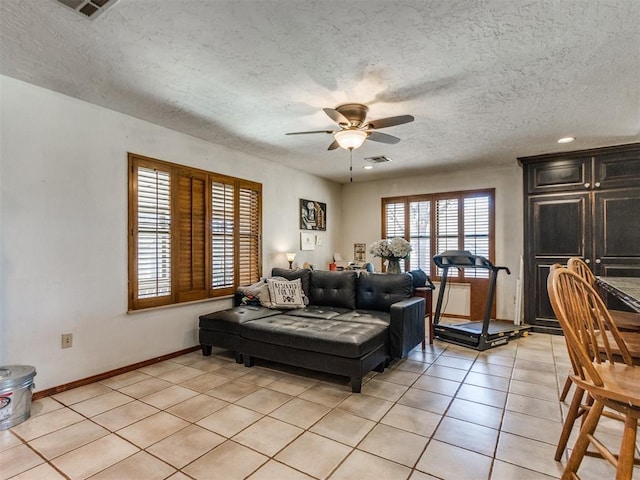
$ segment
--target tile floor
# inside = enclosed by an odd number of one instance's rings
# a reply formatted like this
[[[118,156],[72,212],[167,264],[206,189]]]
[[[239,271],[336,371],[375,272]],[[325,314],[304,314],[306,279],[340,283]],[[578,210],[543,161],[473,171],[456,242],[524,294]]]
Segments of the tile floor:
[[[229,352],[219,352],[208,359],[196,352],[33,402],[31,419],[0,433],[0,478],[5,479],[221,479],[384,479],[519,480],[559,478],[564,465],[552,459],[567,405],[558,401],[558,389],[562,386],[569,368],[563,338],[542,334],[534,334],[482,353],[437,341],[423,352],[419,345],[406,359],[394,362],[385,372],[368,374],[361,394],[351,394],[347,379],[259,361],[252,369],[236,364]],[[611,468],[602,459],[586,458],[581,471],[584,480],[614,478]],[[618,445],[620,426],[610,420],[599,427],[606,441]],[[640,478],[640,469],[636,468],[634,478]]]

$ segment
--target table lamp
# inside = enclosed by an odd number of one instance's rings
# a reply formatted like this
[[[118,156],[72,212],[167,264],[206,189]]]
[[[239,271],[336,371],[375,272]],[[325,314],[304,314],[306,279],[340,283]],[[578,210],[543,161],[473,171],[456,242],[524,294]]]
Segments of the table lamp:
[[[289,262],[289,267],[291,270],[293,269],[292,264],[295,258],[296,254],[294,253],[288,252],[290,253],[286,253],[286,257],[288,262]]]

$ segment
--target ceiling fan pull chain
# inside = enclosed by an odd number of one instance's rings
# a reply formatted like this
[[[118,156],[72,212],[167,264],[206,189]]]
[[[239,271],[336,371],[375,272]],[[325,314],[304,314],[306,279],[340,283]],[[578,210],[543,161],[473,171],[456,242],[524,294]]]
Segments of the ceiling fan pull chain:
[[[353,148],[351,148],[349,149],[350,153],[350,183],[354,182],[353,181],[352,174],[353,169],[352,166],[352,156]]]

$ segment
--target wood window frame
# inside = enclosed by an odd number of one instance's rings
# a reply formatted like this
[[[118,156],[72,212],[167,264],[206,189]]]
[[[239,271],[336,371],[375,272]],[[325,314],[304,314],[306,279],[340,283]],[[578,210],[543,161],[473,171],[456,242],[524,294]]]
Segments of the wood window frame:
[[[386,222],[386,213],[387,205],[402,203],[404,207],[404,238],[409,241],[411,237],[410,222],[410,203],[415,202],[431,202],[430,211],[430,252],[434,255],[442,252],[437,252],[436,219],[436,210],[435,205],[437,200],[456,199],[462,208],[458,208],[458,250],[464,250],[464,199],[472,197],[489,196],[489,253],[488,257],[492,262],[495,258],[495,188],[488,189],[482,189],[402,196],[381,198],[381,238],[386,238],[387,227]],[[464,276],[465,268],[457,272],[449,271],[448,281],[466,283],[484,282],[488,279]],[[439,281],[440,277],[434,263],[430,260],[428,270],[422,266],[432,279]],[[404,261],[405,272],[409,267],[409,259]]]
[[[228,296],[234,294],[238,286],[255,282],[260,278],[262,265],[262,184],[238,178],[129,153],[128,162],[128,307],[130,311]],[[138,171],[140,167],[168,172],[170,181],[170,294],[139,299],[138,252]],[[214,182],[233,185],[233,227],[231,234],[233,245],[233,279],[220,288],[213,287],[212,228],[212,186]],[[240,216],[244,210],[240,206],[241,192],[249,192],[251,207],[256,209],[243,221],[244,234],[240,232]],[[246,259],[240,256],[249,254],[250,258]],[[249,248],[245,246],[249,235]]]

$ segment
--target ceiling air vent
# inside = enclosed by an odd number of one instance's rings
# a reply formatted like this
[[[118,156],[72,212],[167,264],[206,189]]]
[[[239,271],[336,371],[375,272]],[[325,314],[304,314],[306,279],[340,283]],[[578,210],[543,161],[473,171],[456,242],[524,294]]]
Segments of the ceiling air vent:
[[[115,4],[119,0],[55,0],[58,2],[72,9],[83,17],[93,20],[99,16]]]
[[[376,164],[391,162],[391,159],[386,156],[375,156],[371,157],[365,157],[365,160],[371,163]]]

